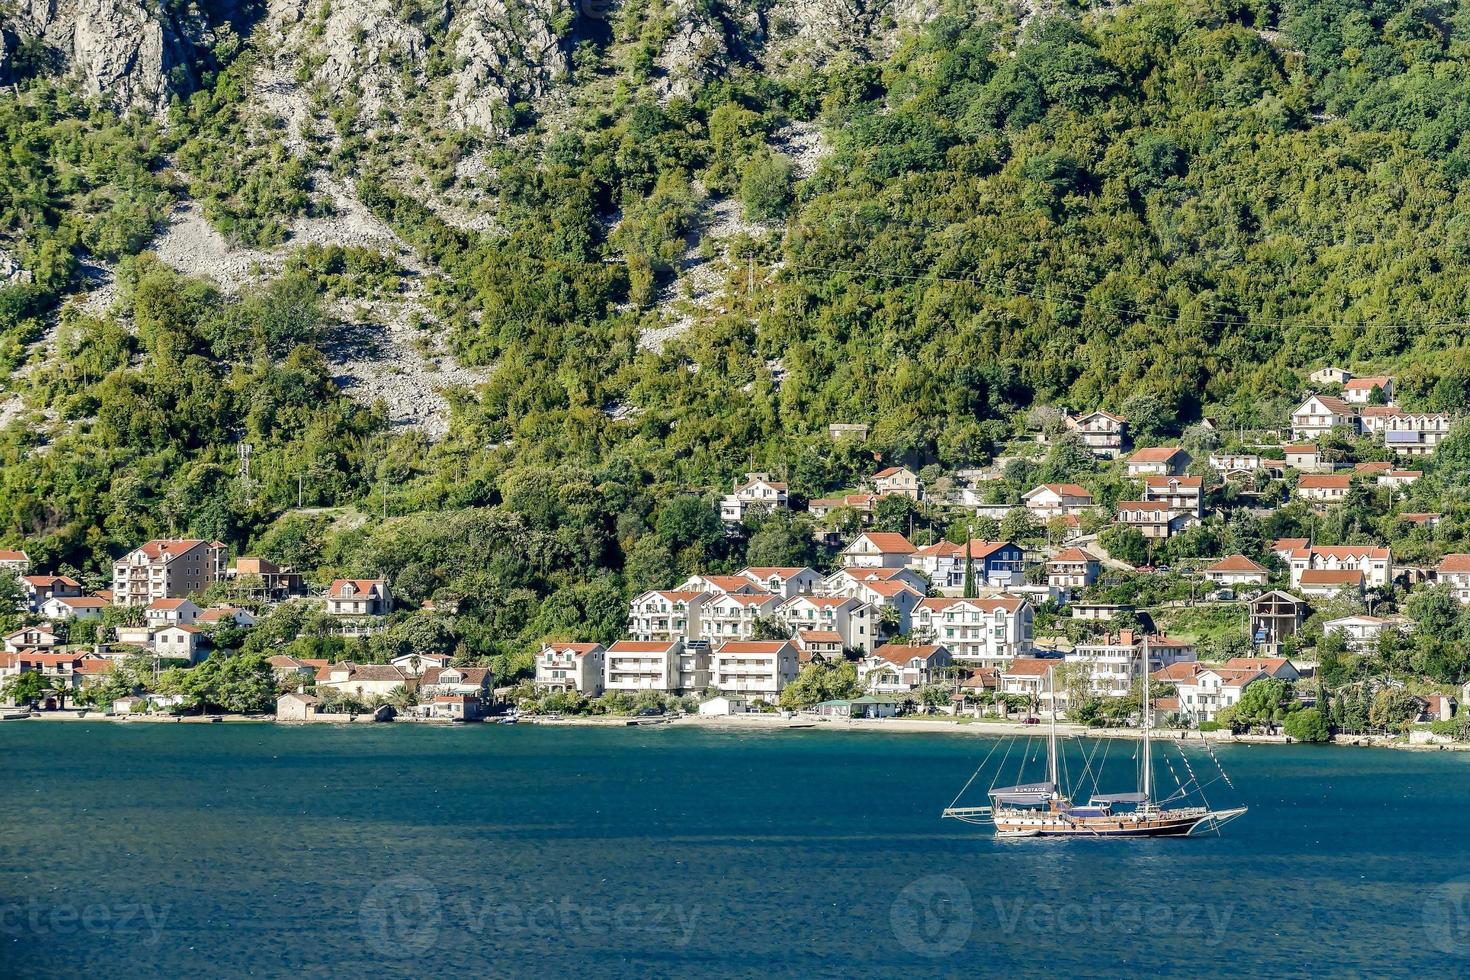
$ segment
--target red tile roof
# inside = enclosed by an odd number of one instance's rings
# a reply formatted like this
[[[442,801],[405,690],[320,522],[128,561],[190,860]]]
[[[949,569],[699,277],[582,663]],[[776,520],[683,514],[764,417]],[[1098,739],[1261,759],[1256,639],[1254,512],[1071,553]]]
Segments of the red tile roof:
[[[1266,572],[1267,570],[1262,566],[1244,555],[1236,554],[1227,557],[1207,567],[1204,572]]]
[[[1350,487],[1351,477],[1347,475],[1305,474],[1300,477],[1297,485],[1299,489],[1340,489],[1345,490]]]
[[[1129,463],[1168,463],[1183,451],[1177,447],[1154,447],[1137,450],[1128,460]]]

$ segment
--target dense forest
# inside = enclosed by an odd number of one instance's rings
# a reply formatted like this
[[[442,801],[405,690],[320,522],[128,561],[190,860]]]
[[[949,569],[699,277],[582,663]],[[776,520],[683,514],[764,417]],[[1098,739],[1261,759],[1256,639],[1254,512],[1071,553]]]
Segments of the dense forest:
[[[75,570],[95,583],[113,558],[151,535],[192,533],[298,565],[319,582],[339,573],[388,575],[406,606],[437,595],[464,598],[463,612],[438,624],[435,643],[474,657],[524,658],[543,635],[617,636],[628,594],[699,569],[821,561],[806,517],[782,515],[727,535],[711,498],[746,469],[776,471],[806,498],[850,487],[879,461],[907,463],[935,478],[1009,454],[1036,406],[1125,411],[1143,443],[1190,436],[1207,415],[1221,431],[1282,427],[1311,370],[1328,362],[1395,374],[1403,406],[1463,410],[1470,401],[1470,9],[1449,0],[1144,1],[1093,11],[1066,5],[1028,20],[955,2],[881,57],[846,57],[776,70],[741,60],[683,95],[656,90],[647,45],[662,29],[656,8],[628,4],[601,40],[580,42],[556,112],[524,104],[477,179],[495,219],[479,231],[449,222],[425,203],[425,188],[466,180],[452,164],[476,133],[440,134],[406,152],[404,130],[344,104],[332,113],[335,135],[299,156],[251,116],[257,41],[226,34],[162,118],[88,98],[38,58],[0,99],[0,246],[25,271],[0,290],[0,357],[11,398],[0,443],[0,544],[25,547],[39,568]],[[488,371],[481,388],[455,392],[449,436],[435,442],[343,392],[322,353],[336,328],[328,303],[399,291],[403,268],[363,248],[302,248],[277,275],[235,294],[171,269],[148,250],[172,206],[190,199],[229,241],[259,248],[290,242],[290,222],[323,206],[312,194],[313,166],[352,180],[356,195],[431,267],[425,301],[459,359]],[[1427,561],[1457,543],[1470,453],[1454,445],[1409,502],[1359,500],[1314,528],[1323,540],[1412,534]],[[722,295],[658,351],[639,339],[664,323],[680,257],[712,202],[734,202],[746,230],[721,244]],[[1038,479],[1091,477],[1110,503],[1127,489],[1113,472],[1065,453],[1006,471],[999,494]],[[1178,549],[1204,555],[1301,529],[1311,517],[1292,511],[1268,525],[1211,528]],[[825,151],[811,173],[800,172],[778,138],[792,126],[819,133]],[[880,522],[925,536],[953,532],[943,514],[890,512]],[[1448,510],[1437,538],[1394,525],[1391,510]],[[82,303],[103,266],[115,277],[111,304]],[[868,424],[866,442],[830,440],[836,422]],[[328,643],[298,622],[276,639]],[[237,467],[241,443],[253,451],[249,480]]]

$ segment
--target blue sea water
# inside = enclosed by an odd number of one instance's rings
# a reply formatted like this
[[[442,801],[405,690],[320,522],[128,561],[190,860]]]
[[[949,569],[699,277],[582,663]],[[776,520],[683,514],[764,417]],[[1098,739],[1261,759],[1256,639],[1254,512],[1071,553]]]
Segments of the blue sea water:
[[[1004,841],[938,816],[994,743],[974,735],[508,727],[188,725],[1,723],[0,976],[294,975],[696,976],[1222,975],[1454,975],[1470,967],[1470,754],[1290,746],[1224,746],[1217,752],[1235,786],[1211,785],[1215,803],[1248,802],[1252,810],[1217,837],[1151,841]],[[1109,752],[1111,788],[1130,779],[1134,746],[1119,741]],[[1190,762],[1208,780],[1215,765],[1195,748]],[[1087,743],[1069,743],[1073,772]]]

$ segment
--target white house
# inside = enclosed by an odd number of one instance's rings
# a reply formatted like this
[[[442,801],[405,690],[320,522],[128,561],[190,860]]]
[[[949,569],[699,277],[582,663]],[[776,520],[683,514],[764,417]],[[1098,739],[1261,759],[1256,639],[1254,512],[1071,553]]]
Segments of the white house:
[[[196,618],[195,622],[201,625],[212,626],[229,621],[240,627],[249,627],[255,625],[256,617],[252,612],[244,608],[229,606],[216,606],[201,611]]]
[[[917,550],[912,557],[908,567],[924,574],[935,587],[941,589],[957,589],[964,587],[967,567],[973,570],[976,585],[1000,588],[1024,584],[1024,551],[1011,542],[975,540],[959,544],[944,540]]]
[[[1354,433],[1358,432],[1359,420],[1356,408],[1343,399],[1332,396],[1313,394],[1292,413],[1292,431],[1295,438],[1305,440],[1313,440],[1329,434],[1335,429],[1342,428]]]
[[[1148,502],[1162,502],[1172,511],[1187,513],[1197,518],[1202,517],[1204,512],[1204,492],[1202,478],[1195,476],[1150,476],[1143,477],[1143,501]]]
[[[90,620],[101,619],[102,611],[110,605],[106,600],[96,596],[65,596],[46,599],[41,605],[39,611],[40,615],[52,620]]]
[[[1072,483],[1052,483],[1038,486],[1022,495],[1022,504],[1036,516],[1043,519],[1063,515],[1079,515],[1093,507],[1093,498],[1089,491],[1079,485]]]
[[[758,698],[774,703],[785,686],[796,678],[798,669],[798,650],[790,641],[737,641],[724,642],[715,648],[712,658],[712,684],[723,693]]]
[[[762,591],[756,594],[739,594],[729,593],[713,595],[705,604],[701,616],[699,637],[714,643],[732,640],[752,638],[757,620],[772,619],[781,601],[777,596]]]
[[[1347,499],[1351,486],[1351,476],[1347,474],[1336,475],[1322,474],[1304,474],[1299,477],[1296,489],[1296,497],[1317,505],[1341,503]]]
[[[702,635],[702,609],[713,596],[703,591],[649,591],[636,596],[631,604],[627,632],[636,640],[669,644],[686,638],[693,639]]]
[[[903,581],[860,581],[854,591],[854,596],[875,609],[874,628],[879,637],[910,632],[911,626],[911,615],[924,595]],[[884,623],[892,624],[894,628],[890,630],[885,628]]]
[[[1053,675],[1054,671],[1064,663],[1061,659],[1017,658],[999,674],[999,693],[1033,698],[1037,707],[1045,711],[1059,710],[1065,705],[1066,693]]]
[[[35,625],[23,627],[3,637],[4,649],[6,653],[15,653],[25,650],[47,651],[59,645],[61,641],[56,632],[49,625]]]
[[[1462,553],[1453,553],[1445,555],[1435,569],[1438,581],[1448,585],[1458,601],[1463,604],[1470,604],[1470,554]]]
[[[604,688],[607,692],[618,691],[628,692],[653,691],[664,693],[675,693],[680,690],[681,658],[683,644],[677,640],[669,642],[659,641],[619,640],[606,649]]]
[[[1315,569],[1303,570],[1297,583],[1298,590],[1305,596],[1316,598],[1332,598],[1345,592],[1361,594],[1364,587],[1364,577],[1361,571],[1350,569],[1335,570]]]
[[[871,481],[875,492],[880,495],[902,495],[917,500],[922,498],[922,486],[919,476],[906,467],[896,466],[886,468],[873,475]]]
[[[152,601],[145,609],[145,619],[148,625],[158,627],[175,624],[190,625],[196,621],[202,610],[188,598],[164,598]]]
[[[1083,590],[1097,581],[1100,573],[1100,562],[1096,557],[1080,547],[1068,547],[1056,553],[1046,564],[1047,584],[1063,593],[1069,593]]]
[[[1005,667],[1016,657],[1030,653],[1033,643],[1033,609],[1025,599],[1011,596],[988,598],[926,598],[919,602],[913,615],[913,636],[920,641],[943,645],[955,662],[984,667]]]
[[[902,534],[890,532],[862,532],[842,553],[843,566],[865,568],[901,568],[907,566],[916,549]]]
[[[1383,632],[1388,629],[1396,629],[1397,625],[1389,620],[1371,615],[1355,615],[1330,620],[1323,624],[1323,636],[1341,633],[1350,651],[1357,652],[1365,652],[1375,648]]]
[[[1395,391],[1393,378],[1388,376],[1368,376],[1352,378],[1343,383],[1343,400],[1352,405],[1368,405],[1371,399],[1373,391],[1376,387],[1390,404],[1393,400]]]
[[[1126,435],[1127,421],[1125,417],[1105,411],[1099,410],[1084,415],[1074,420],[1069,417],[1068,422],[1070,428],[1078,433],[1085,444],[1094,455],[1103,458],[1115,458],[1120,454]]]
[[[919,573],[908,567],[888,568],[844,567],[826,578],[821,591],[828,595],[858,596],[866,583],[879,582],[897,582],[921,593],[927,590],[927,583]]]
[[[1222,667],[1207,667],[1198,671],[1192,680],[1183,680],[1176,683],[1181,715],[1194,721],[1215,721],[1220,709],[1237,704],[1247,687],[1251,684],[1266,677],[1266,673],[1258,669],[1237,669]]]
[[[788,509],[788,495],[787,484],[771,480],[769,474],[753,472],[746,474],[745,482],[734,481],[731,492],[721,500],[721,518],[728,523],[740,523],[752,512],[769,513],[775,509]]]
[[[391,596],[386,581],[379,579],[338,579],[332,582],[325,597],[327,615],[338,617],[385,617],[391,609]]]
[[[317,672],[315,684],[319,692],[325,688],[331,688],[345,695],[363,700],[390,695],[397,688],[406,686],[411,679],[400,669],[390,665],[358,665],[348,660],[322,667]]]
[[[1154,476],[1179,476],[1185,473],[1191,461],[1189,454],[1178,447],[1152,447],[1138,450],[1127,460],[1127,474],[1131,477]]]
[[[940,677],[941,668],[948,667],[953,661],[944,646],[885,644],[858,662],[859,679],[868,691],[878,694],[894,694],[907,692],[934,682]]]
[[[1192,513],[1173,510],[1164,501],[1119,501],[1117,519],[1119,523],[1137,528],[1145,538],[1154,539],[1168,538],[1181,531],[1200,522],[1198,517]]]
[[[776,617],[794,632],[830,632],[837,636],[840,647],[867,652],[872,651],[877,628],[875,608],[868,603],[849,596],[817,596],[803,595],[787,600],[777,610]]]
[[[27,576],[30,571],[30,560],[27,553],[22,550],[0,550],[0,571],[9,571],[18,578]]]
[[[45,601],[52,598],[79,597],[84,593],[81,584],[68,576],[46,575],[32,575],[21,577],[20,582],[24,595],[25,609],[31,612],[38,612]]]
[[[1285,559],[1290,566],[1292,586],[1300,585],[1304,572],[1311,570],[1330,571],[1356,570],[1363,574],[1363,584],[1369,587],[1387,586],[1393,580],[1393,567],[1391,551],[1387,547],[1368,545],[1311,546],[1303,544],[1288,550]]]
[[[534,684],[537,690],[552,692],[575,692],[588,697],[598,697],[603,693],[604,685],[606,648],[599,643],[549,642],[543,645],[536,658],[536,670]]]
[[[1263,586],[1267,584],[1269,577],[1268,569],[1243,555],[1237,554],[1227,557],[1204,568],[1202,574],[1210,581],[1218,585],[1231,586]]]
[[[808,567],[748,567],[738,573],[759,587],[784,599],[789,599],[795,596],[813,594],[820,589],[823,581],[822,574]]]
[[[1352,372],[1339,367],[1328,366],[1319,369],[1310,375],[1310,380],[1317,384],[1326,385],[1343,385],[1352,378]]]

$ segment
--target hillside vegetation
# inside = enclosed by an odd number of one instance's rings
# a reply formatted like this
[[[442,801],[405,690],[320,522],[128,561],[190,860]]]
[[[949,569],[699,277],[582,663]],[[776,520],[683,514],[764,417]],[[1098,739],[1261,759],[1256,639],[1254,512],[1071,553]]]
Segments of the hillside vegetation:
[[[615,636],[627,591],[707,566],[819,559],[801,522],[783,516],[727,538],[707,497],[744,469],[773,469],[808,497],[850,485],[879,458],[948,470],[986,465],[1008,445],[1032,405],[1125,410],[1144,441],[1178,434],[1207,413],[1224,428],[1283,425],[1308,371],[1329,361],[1393,372],[1404,406],[1463,409],[1470,398],[1470,144],[1470,20],[1455,2],[1147,0],[1093,13],[1063,4],[1032,18],[955,3],[914,25],[801,57],[811,33],[755,30],[768,4],[616,4],[609,20],[512,19],[566,57],[540,72],[537,51],[512,43],[502,110],[454,101],[454,85],[402,85],[412,98],[335,68],[325,43],[348,29],[303,17],[280,48],[269,19],[255,33],[222,31],[162,117],[81,97],[71,76],[42,56],[9,60],[18,91],[0,95],[0,246],[22,268],[0,292],[0,364],[13,371],[0,450],[0,538],[27,547],[38,565],[95,572],[147,535],[190,532],[298,562],[318,574],[388,572],[408,603],[448,591],[468,598],[454,634],[472,654],[513,654],[549,631]],[[170,207],[192,196],[218,230],[242,246],[290,245],[292,220],[328,209],[316,183],[339,178],[424,261],[423,311],[460,361],[488,369],[481,389],[454,394],[447,438],[387,426],[385,409],[344,396],[323,357],[337,325],[326,304],[402,290],[396,270],[349,250],[297,259],[238,296],[177,274],[147,252]],[[402,14],[421,37],[384,62],[407,74],[449,72],[465,30],[416,8]],[[305,115],[290,121],[270,112],[259,79],[292,58]],[[360,507],[370,521],[345,531],[294,507]],[[832,442],[832,422],[869,424],[866,444]],[[1455,496],[1458,468],[1414,491]],[[90,300],[99,264],[116,279],[105,303]],[[786,153],[796,132],[820,144],[808,160]],[[697,298],[685,271],[696,263],[714,278]],[[238,476],[239,443],[253,446],[251,480]],[[640,340],[685,318],[658,351]],[[717,214],[738,227],[713,235]]]

